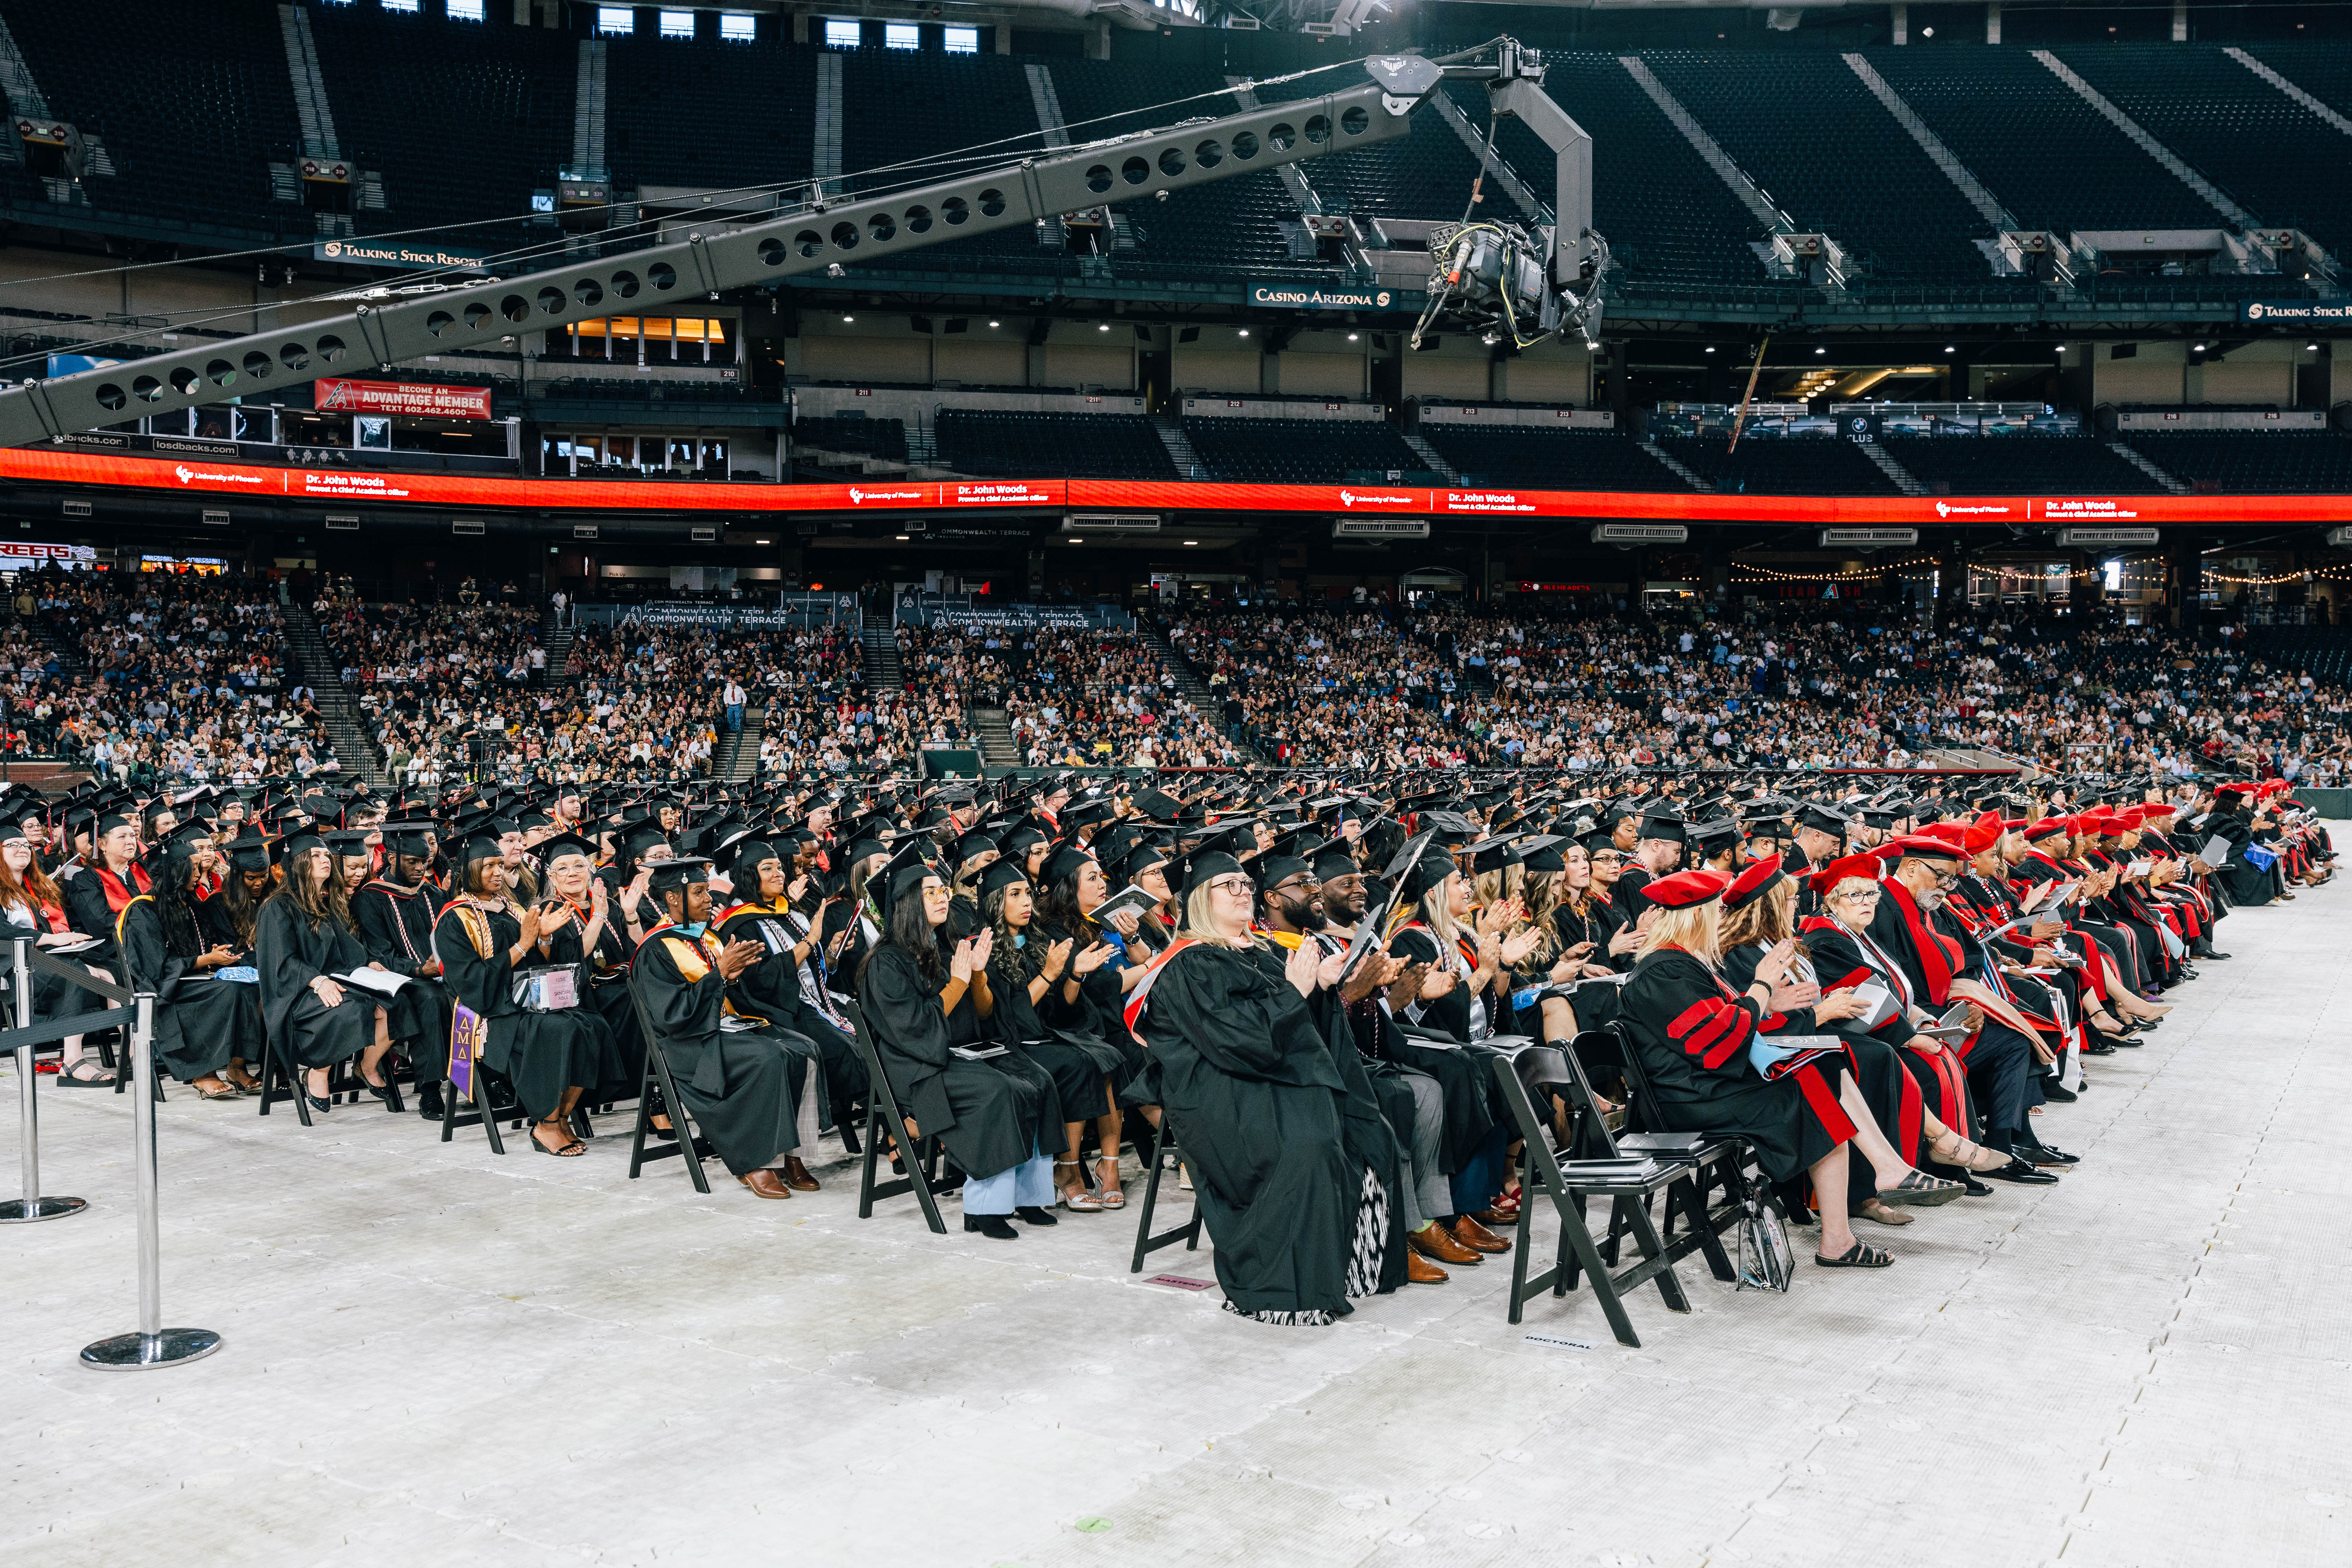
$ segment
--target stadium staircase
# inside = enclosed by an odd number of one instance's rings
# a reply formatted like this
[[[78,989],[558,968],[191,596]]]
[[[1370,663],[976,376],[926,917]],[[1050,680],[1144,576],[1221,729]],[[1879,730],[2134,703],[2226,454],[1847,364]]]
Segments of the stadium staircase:
[[[1648,438],[1643,438],[1637,443],[1640,448],[1679,478],[1694,490],[1701,492],[1712,492],[1716,488],[1713,483],[1670,454]]]
[[[37,616],[27,623],[39,642],[58,661],[61,676],[69,685],[80,682],[89,673],[78,649],[59,633],[47,617]]]
[[[867,611],[862,613],[861,632],[865,679],[868,690],[902,689],[905,685],[904,672],[899,660],[892,622],[888,614]]]
[[[388,783],[379,754],[362,724],[358,705],[341,679],[339,668],[330,653],[308,608],[289,597],[281,606],[286,623],[287,638],[303,683],[311,689],[333,752],[344,774],[360,778],[375,787]]]
[[[547,665],[544,681],[548,687],[568,689],[574,684],[575,679],[570,668],[571,651],[576,634],[573,626],[559,623],[551,607],[543,614],[540,630],[540,639],[546,651]]]
[[[342,157],[333,121],[325,82],[307,11],[281,2],[277,7],[289,78],[293,85],[304,157],[327,161]]]
[[[968,710],[968,727],[972,737],[980,744],[985,766],[1018,767],[1021,759],[1004,709],[975,707]]]
[[[1441,455],[1416,429],[1405,428],[1400,431],[1407,445],[1423,458],[1427,468],[1444,475],[1449,483],[1457,486],[1462,483],[1461,473]]]
[[[1139,617],[1136,623],[1137,636],[1157,654],[1164,668],[1174,676],[1180,692],[1214,731],[1223,733],[1222,704],[1214,698],[1193,666],[1174,649],[1162,631]],[[1240,746],[1246,760],[1262,763],[1269,760],[1245,739]]]
[[[1928,487],[1912,475],[1883,446],[1868,444],[1860,447],[1865,456],[1906,495],[1916,496],[1928,494]]]
[[[2146,153],[2188,186],[2226,219],[2242,229],[2262,226],[2259,219],[2225,195],[2137,121],[2049,49],[2032,49],[2032,56]]]
[[[747,703],[741,731],[723,734],[714,760],[714,773],[721,782],[746,783],[756,777],[767,714],[765,701]]]
[[[1205,478],[1197,454],[1178,416],[1162,412],[1152,416],[1152,421],[1181,478],[1192,479]]]
[[[2120,440],[2105,442],[2108,449],[2143,472],[2170,494],[2189,494],[2191,487],[2161,468],[2148,458]]]

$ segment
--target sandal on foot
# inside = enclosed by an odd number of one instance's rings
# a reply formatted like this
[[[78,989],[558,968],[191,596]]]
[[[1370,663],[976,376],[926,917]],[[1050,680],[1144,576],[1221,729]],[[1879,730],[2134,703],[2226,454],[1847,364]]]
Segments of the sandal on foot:
[[[1877,1198],[1892,1206],[1936,1206],[1959,1197],[1965,1190],[1960,1184],[1940,1180],[1913,1169],[1893,1186],[1879,1189]]]
[[[1097,1179],[1102,1186],[1097,1200],[1103,1210],[1119,1210],[1126,1206],[1123,1192],[1118,1184],[1120,1179],[1118,1158],[1110,1156],[1100,1156],[1097,1161]],[[1101,1168],[1106,1164],[1111,1166],[1108,1175],[1103,1175]]]
[[[558,1157],[579,1157],[585,1154],[584,1144],[575,1137],[553,1149],[540,1141],[534,1133],[528,1140],[536,1152]],[[557,1126],[561,1124],[541,1122],[541,1125]]]
[[[1915,1223],[1916,1217],[1898,1209],[1893,1208],[1874,1198],[1850,1209],[1850,1219],[1865,1219],[1886,1226],[1898,1227]]]
[[[1948,1142],[1930,1142],[1930,1153],[1938,1163],[1979,1173],[2000,1169],[2009,1163],[2009,1156],[2000,1152],[1989,1150],[1948,1130]]]
[[[1857,1240],[1853,1247],[1834,1258],[1816,1253],[1813,1259],[1818,1266],[1828,1268],[1877,1268],[1890,1266],[1894,1259],[1892,1255],[1885,1250],[1870,1247]]]
[[[234,1100],[245,1098],[236,1088],[224,1083],[211,1089],[196,1086],[200,1098],[206,1100]]]
[[[1066,1190],[1059,1191],[1058,1205],[1073,1213],[1099,1213],[1106,1205],[1083,1185],[1083,1180],[1075,1196]],[[1059,1169],[1067,1168],[1076,1172],[1081,1169],[1079,1162],[1056,1160],[1054,1163],[1057,1173]]]

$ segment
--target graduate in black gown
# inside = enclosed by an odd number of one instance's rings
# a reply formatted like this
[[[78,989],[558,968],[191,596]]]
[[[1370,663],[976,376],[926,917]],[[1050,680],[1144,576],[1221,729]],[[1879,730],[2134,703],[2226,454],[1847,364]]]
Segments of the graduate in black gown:
[[[668,918],[648,932],[632,962],[632,977],[656,1042],[661,1047],[688,1111],[728,1170],[759,1198],[788,1200],[792,1191],[780,1173],[799,1147],[795,1089],[806,1080],[814,1048],[804,1037],[772,1029],[736,994],[736,987],[766,950],[754,939],[721,942],[710,928],[711,897],[707,858],[685,857],[653,863],[649,895]]]
[[[1101,941],[1081,949],[1076,937],[1048,937],[1038,927],[1033,886],[1018,863],[999,860],[982,872],[978,884],[980,923],[992,934],[987,970],[994,1007],[987,1032],[993,1039],[1015,1048],[1051,1075],[1063,1110],[1067,1154],[1055,1162],[1060,1206],[1078,1214],[1124,1206],[1124,1197],[1110,1205],[1089,1191],[1077,1157],[1087,1120],[1099,1119],[1111,1175],[1107,1191],[1117,1194],[1118,1112],[1113,1099],[1113,1078],[1127,1067],[1119,1049],[1085,1026],[1090,1021],[1076,1003],[1087,976],[1111,961],[1117,949]],[[1059,1000],[1064,1024],[1048,1023],[1040,1011]]]
[[[440,1040],[445,1062],[448,1007],[437,986],[423,988],[407,973],[405,954],[397,951],[381,952],[362,921],[359,906],[364,890],[373,879],[375,858],[363,830],[338,829],[322,834],[341,876],[347,920],[367,951],[372,965],[409,981],[381,1000],[386,1014],[386,1028],[394,1045],[414,1064],[419,1055],[431,1058],[434,1041]]]
[[[1259,961],[1251,928],[1255,898],[1253,881],[1232,855],[1212,851],[1193,856],[1183,881],[1186,915],[1182,934],[1130,996],[1129,1014],[1156,1066],[1163,1110],[1194,1172],[1196,1201],[1214,1243],[1214,1264],[1228,1311],[1274,1325],[1323,1326],[1351,1311],[1350,1299],[1376,1293],[1386,1272],[1391,1200],[1371,1165],[1348,1151],[1348,1089],[1307,1005],[1321,963],[1311,942],[1292,951],[1278,975]]]
[[[1778,1027],[1784,1016],[1819,1000],[1819,988],[1790,977],[1794,943],[1781,942],[1756,966],[1747,990],[1734,990],[1717,967],[1721,896],[1728,879],[1712,871],[1694,870],[1654,879],[1644,894],[1659,910],[1622,1003],[1652,1093],[1673,1130],[1737,1132],[1749,1143],[1767,1179],[1783,1183],[1809,1173],[1817,1194],[1846,1194],[1850,1142],[1869,1160],[1878,1178],[1876,1197],[1892,1206],[1933,1205],[1961,1195],[1962,1188],[1908,1168],[1879,1132],[1859,1094],[1841,1091],[1850,1085],[1843,1052],[1831,1051],[1767,1078],[1751,1057],[1756,1036]],[[1821,1209],[1822,1238],[1815,1261],[1827,1268],[1882,1268],[1893,1256],[1853,1238],[1845,1205],[1832,1198]]]
[[[397,1099],[381,1068],[392,1044],[383,998],[337,976],[374,966],[352,929],[331,855],[317,833],[302,828],[280,845],[284,879],[256,916],[256,955],[262,1008],[270,1038],[292,1066],[304,1070],[304,1089],[314,1112],[331,1110],[329,1068],[357,1055],[365,1085],[389,1108]]]
[[[983,1025],[996,1006],[988,967],[994,942],[988,930],[960,942],[948,938],[950,890],[915,847],[876,874],[884,888],[884,934],[858,972],[858,994],[874,1047],[916,1137],[938,1136],[966,1179],[962,1197],[965,1230],[1000,1239],[1017,1238],[1008,1215],[1033,1225],[1053,1225],[1052,1161],[1067,1151],[1064,1113],[1051,1075],[1024,1054],[983,1041]]]
[[[586,987],[583,1000],[595,1010],[614,1039],[616,1085],[606,1086],[613,1099],[632,1096],[642,1082],[646,1054],[643,1034],[628,988],[629,963],[634,952],[604,881],[595,875],[593,846],[577,835],[562,834],[539,846],[545,872],[539,963],[577,966]]]
[[[816,900],[808,889],[819,874],[793,870],[776,845],[761,838],[746,838],[720,848],[719,858],[730,876],[736,901],[714,912],[712,923],[722,942],[759,941],[764,952],[736,984],[750,1008],[777,1026],[808,1041],[815,1054],[820,1079],[801,1091],[803,1145],[814,1145],[819,1104],[832,1107],[835,1125],[845,1125],[852,1105],[863,1099],[868,1089],[866,1069],[850,1037],[848,1021],[831,994],[829,953],[836,959],[847,946],[849,910],[845,900]],[[818,1184],[797,1154],[783,1166],[785,1181],[796,1190],[817,1190]]]
[[[533,1121],[532,1147],[547,1154],[575,1158],[585,1151],[568,1125],[571,1113],[589,1091],[601,1100],[626,1091],[613,1036],[573,977],[573,1005],[563,1006],[551,995],[539,1008],[515,993],[534,970],[557,968],[538,951],[545,913],[535,904],[516,912],[506,898],[504,851],[495,837],[477,837],[462,842],[457,858],[460,892],[443,910],[435,926],[434,947],[452,997],[485,1020],[487,1031],[479,1062],[509,1081],[521,1108]]]
[[[206,1100],[236,1100],[241,1094],[221,1076],[233,1061],[258,1060],[266,1039],[257,985],[219,979],[219,972],[240,962],[240,954],[210,940],[203,929],[194,897],[194,845],[177,836],[166,843],[152,872],[152,891],[134,897],[117,921],[115,935],[133,989],[156,994],[152,1039],[156,1060],[178,1081],[190,1084]]]
[[[428,879],[431,844],[429,824],[403,822],[384,824],[383,875],[368,880],[349,895],[353,922],[372,960],[410,981],[397,995],[390,1022],[394,1039],[402,1041],[414,1071],[420,1115],[437,1121],[445,1112],[441,1089],[448,1077],[453,995],[441,979],[441,962],[433,947],[433,930],[445,897]]]

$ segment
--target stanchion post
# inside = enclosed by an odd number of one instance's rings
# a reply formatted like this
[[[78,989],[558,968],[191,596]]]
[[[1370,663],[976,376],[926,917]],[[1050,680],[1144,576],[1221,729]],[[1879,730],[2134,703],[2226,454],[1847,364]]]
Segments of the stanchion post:
[[[26,1223],[78,1214],[87,1209],[86,1201],[79,1197],[44,1196],[40,1192],[34,1046],[28,1042],[16,1046],[15,1059],[20,1091],[20,1161],[22,1194],[18,1199],[0,1201],[0,1223]],[[29,960],[26,956],[30,939],[18,938],[13,942],[16,1024],[19,1029],[30,1029],[35,1022]]]
[[[158,1177],[156,1163],[152,1051],[154,994],[140,991],[134,998],[134,1022],[130,1035],[129,1052],[133,1074],[140,1289],[138,1331],[90,1343],[79,1352],[82,1364],[104,1369],[136,1368],[174,1364],[205,1357],[220,1348],[221,1336],[213,1330],[162,1327]]]

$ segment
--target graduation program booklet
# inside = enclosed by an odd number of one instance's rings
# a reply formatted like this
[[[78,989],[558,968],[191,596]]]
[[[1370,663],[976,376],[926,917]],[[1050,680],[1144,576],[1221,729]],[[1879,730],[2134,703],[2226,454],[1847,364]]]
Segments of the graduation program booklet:
[[[1122,911],[1131,910],[1139,917],[1151,911],[1161,900],[1137,886],[1131,885],[1108,898],[1090,912],[1090,918],[1099,925],[1108,927],[1111,917]]]
[[[1954,1045],[1966,1038],[1969,1032],[1965,1020],[1970,1005],[1965,1002],[1955,1003],[1936,1023],[1921,1026],[1917,1032],[1946,1045]]]
[[[407,978],[389,972],[361,968],[349,973],[330,976],[339,982],[357,986],[364,990],[386,996],[395,995],[408,982]]]
[[[2218,834],[2209,838],[2194,858],[2211,869],[2218,869],[2225,864],[2229,857],[2231,846],[2228,839]]]
[[[1369,902],[1365,915],[1352,936],[1340,975],[1342,984],[1370,954],[1381,946],[1381,929],[1399,895],[1393,889]]]

